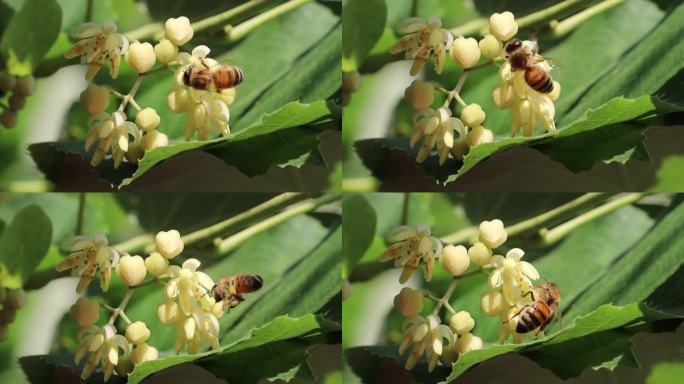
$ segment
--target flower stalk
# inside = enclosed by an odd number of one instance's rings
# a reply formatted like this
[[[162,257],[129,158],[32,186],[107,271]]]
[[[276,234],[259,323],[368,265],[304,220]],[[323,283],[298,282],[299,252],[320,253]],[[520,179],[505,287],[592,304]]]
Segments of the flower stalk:
[[[227,40],[230,44],[240,40],[256,28],[272,19],[282,15],[313,1],[314,0],[291,0],[266,11],[248,20],[241,23],[236,26],[228,25],[224,27],[224,30],[227,35]]]

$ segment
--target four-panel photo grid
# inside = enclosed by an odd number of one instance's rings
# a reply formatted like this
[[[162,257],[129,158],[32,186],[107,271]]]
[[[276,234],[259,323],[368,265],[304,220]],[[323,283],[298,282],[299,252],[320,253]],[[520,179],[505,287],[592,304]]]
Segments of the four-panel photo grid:
[[[63,384],[93,383],[138,384],[437,384],[676,384],[684,382],[684,109],[684,0],[0,0],[0,383]]]

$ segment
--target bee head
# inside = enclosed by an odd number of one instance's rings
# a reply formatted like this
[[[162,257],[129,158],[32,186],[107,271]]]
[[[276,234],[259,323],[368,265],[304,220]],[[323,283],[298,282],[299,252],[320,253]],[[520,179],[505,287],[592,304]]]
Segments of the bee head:
[[[516,39],[509,41],[506,45],[505,50],[507,54],[511,54],[522,46],[522,41],[518,39]]]
[[[263,284],[263,280],[261,276],[258,275],[254,275],[254,280],[255,288],[257,289],[261,288]]]
[[[191,67],[187,67],[183,72],[182,80],[185,85],[190,85],[190,76],[192,68]]]

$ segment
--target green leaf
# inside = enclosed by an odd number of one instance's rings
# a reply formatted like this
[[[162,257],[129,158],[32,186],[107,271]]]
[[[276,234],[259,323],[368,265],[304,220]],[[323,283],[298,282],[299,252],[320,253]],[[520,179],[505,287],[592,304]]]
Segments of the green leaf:
[[[225,379],[229,382],[256,383],[262,379],[280,378],[288,380],[301,371],[308,372],[307,360],[309,347],[315,343],[324,342],[328,334],[335,331],[329,324],[315,315],[310,314],[296,318],[284,316],[277,317],[264,326],[253,329],[248,337],[216,350],[201,354],[163,357],[137,365],[128,378],[128,383],[139,383],[149,375],[158,374],[163,377],[165,370],[180,364],[192,363],[211,372],[217,377]],[[78,376],[79,368],[74,366],[72,356],[50,354],[46,356],[29,356],[20,358],[20,363],[31,381],[35,383],[50,382],[79,382]],[[86,382],[91,383],[102,382],[102,372],[97,372]]]
[[[368,201],[363,195],[358,194],[346,195],[343,201],[343,212],[345,211],[349,213],[343,216],[343,245],[344,262],[342,265],[342,279],[346,278],[353,269],[359,259],[362,257],[373,241],[376,229],[376,215],[375,211]]]
[[[681,172],[684,167],[684,156],[671,156],[662,160],[660,167],[657,173],[657,179],[655,185],[649,189],[652,191],[679,191],[684,190],[684,180],[681,176]]]
[[[347,72],[356,71],[379,39],[383,34],[387,17],[387,8],[385,0],[347,0],[343,10],[343,20],[342,71]]]
[[[652,94],[660,88],[684,66],[684,61],[680,60],[684,53],[684,31],[681,27],[681,21],[684,17],[684,5],[680,5],[675,9],[668,13],[667,17],[647,36],[627,54],[622,59],[618,65],[591,88],[571,111],[563,117],[563,122],[569,122],[579,117],[587,109],[598,106],[619,95],[625,95],[632,98],[644,95]]]
[[[99,173],[99,177],[119,187],[131,184],[161,162],[186,152],[194,150],[201,150],[223,159],[227,163],[235,166],[247,175],[263,174],[270,166],[289,166],[300,167],[306,163],[322,164],[322,160],[317,147],[319,134],[329,125],[317,123],[328,121],[330,113],[326,102],[322,100],[312,104],[290,103],[272,114],[263,117],[263,121],[235,134],[230,139],[223,138],[203,142],[196,141],[174,144],[149,151],[140,161],[137,168],[125,162],[119,170],[114,170],[111,159],[105,161],[92,171]],[[53,142],[29,145],[29,150],[37,165],[50,180],[57,182],[67,170],[63,167],[73,161],[65,161],[66,156],[76,156],[89,164],[91,154],[84,152],[82,142]],[[265,151],[257,158],[247,155],[256,151]],[[269,147],[275,145],[275,150]]]
[[[603,332],[626,326],[641,318],[641,312],[637,304],[632,304],[621,307],[610,305],[602,306],[586,316],[577,318],[574,324],[553,335],[523,344],[512,344],[496,345],[462,354],[454,364],[452,372],[446,381],[454,380],[468,369],[474,365],[497,356],[510,352],[519,351],[540,363],[543,367],[551,369],[560,377],[567,378],[577,375],[583,370],[579,368],[598,365],[602,362],[612,360],[616,354],[623,353],[631,347],[631,341],[627,344],[620,344],[617,348],[613,345],[606,345],[607,340],[619,340],[614,333],[609,337]],[[575,342],[584,346],[583,359],[561,359],[559,355],[566,355],[564,349],[572,345],[574,353],[577,353]]]
[[[684,363],[678,362],[664,362],[662,363],[658,363],[654,365],[649,375],[646,379],[646,384],[671,384],[678,383],[684,376]]]
[[[277,317],[264,326],[252,330],[249,336],[217,350],[195,355],[173,356],[143,363],[137,366],[129,376],[129,384],[136,384],[148,376],[175,365],[191,362],[210,368],[213,373],[232,382],[254,383],[263,378],[269,378],[305,362],[307,344],[305,337],[313,333],[321,333],[321,326],[317,317],[311,314],[296,318],[285,316]],[[279,354],[287,354],[287,358],[265,358]],[[261,356],[260,365],[253,361]]]
[[[460,162],[450,158],[445,165],[439,167],[437,155],[433,154],[422,164],[415,166],[422,167],[426,175],[445,185],[455,181],[483,161],[493,155],[515,146],[525,145],[543,152],[546,150],[551,157],[571,168],[582,169],[590,162],[609,160],[641,142],[641,133],[630,126],[626,129],[620,123],[630,121],[656,110],[650,96],[645,96],[635,99],[616,98],[597,109],[588,111],[583,119],[559,130],[557,134],[546,134],[534,137],[522,137],[506,138],[473,147],[465,157],[461,167],[459,167]],[[415,158],[418,148],[410,149],[406,138],[387,138],[362,140],[356,142],[355,147],[360,157],[376,177],[382,178],[388,169],[393,169],[397,166],[392,163],[393,154],[404,162]],[[586,145],[594,149],[586,159],[578,160],[575,152],[569,152],[568,147],[582,147]],[[617,134],[622,135],[619,140],[603,141],[593,141]],[[453,169],[459,169],[456,174]]]
[[[50,219],[38,205],[28,205],[16,214],[12,220],[3,231],[0,237],[0,280],[3,286],[14,288],[21,287],[47,253],[52,239],[52,225]]]
[[[0,43],[0,51],[7,61],[7,68],[10,73],[19,76],[30,75],[56,40],[60,30],[61,22],[61,7],[53,0],[26,0],[21,8],[11,19],[3,34]]]
[[[605,273],[593,285],[601,289],[588,289],[576,298],[565,313],[570,317],[586,313],[602,304],[609,303],[623,304],[643,301],[659,286],[678,270],[684,260],[681,256],[684,251],[684,240],[679,232],[684,224],[684,204],[680,204],[669,213],[640,241],[624,255]]]

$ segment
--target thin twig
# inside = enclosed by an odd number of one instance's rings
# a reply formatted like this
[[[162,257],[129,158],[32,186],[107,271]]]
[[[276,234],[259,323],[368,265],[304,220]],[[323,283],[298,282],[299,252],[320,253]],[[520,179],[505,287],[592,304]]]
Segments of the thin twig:
[[[314,0],[292,0],[277,6],[254,17],[236,26],[228,25],[223,29],[228,36],[228,42],[235,42],[243,38],[254,29],[276,17],[280,16],[297,8],[313,1]]]
[[[80,236],[83,232],[84,218],[85,212],[86,194],[82,191],[79,195],[79,202],[77,216],[77,220],[75,232],[75,236]]]
[[[85,18],[85,22],[89,22],[92,21],[93,9],[93,0],[87,0]]]
[[[406,192],[404,195],[403,203],[402,208],[401,225],[407,225],[408,223],[409,214],[410,202],[410,193]]]

